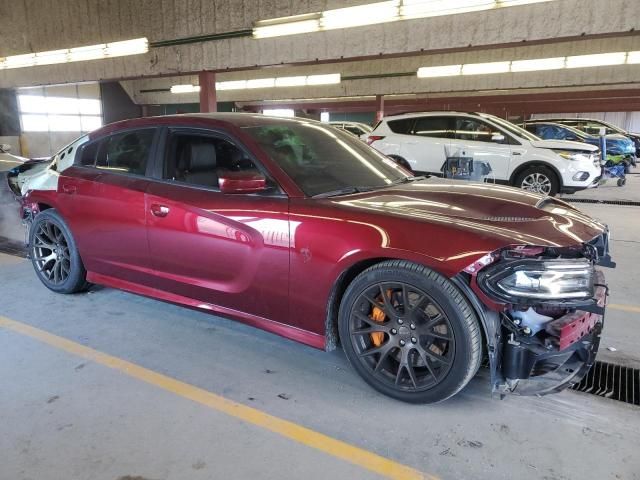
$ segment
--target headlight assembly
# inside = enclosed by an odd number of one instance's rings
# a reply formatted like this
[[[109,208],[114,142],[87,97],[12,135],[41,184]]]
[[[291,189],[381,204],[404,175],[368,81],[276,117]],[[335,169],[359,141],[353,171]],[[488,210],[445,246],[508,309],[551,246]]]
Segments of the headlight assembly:
[[[590,261],[586,259],[559,259],[550,260],[520,259],[506,262],[501,262],[481,272],[478,276],[478,283],[484,291],[492,297],[508,303],[538,303],[546,301],[555,301],[588,300],[594,296],[594,269]]]
[[[569,150],[554,150],[554,152],[564,159],[574,161],[590,161],[590,154]]]

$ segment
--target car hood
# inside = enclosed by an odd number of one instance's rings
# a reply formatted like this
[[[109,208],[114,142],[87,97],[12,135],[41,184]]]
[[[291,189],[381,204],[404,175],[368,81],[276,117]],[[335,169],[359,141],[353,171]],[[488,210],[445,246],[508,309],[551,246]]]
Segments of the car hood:
[[[507,186],[484,184],[432,178],[370,192],[329,199],[335,204],[364,213],[389,216],[413,222],[436,224],[448,229],[455,229],[497,247],[517,244],[556,247],[574,246],[592,240],[606,231],[607,227],[562,201]]]
[[[581,142],[561,140],[550,140],[543,140],[531,141],[531,145],[538,148],[554,149],[563,150],[569,150],[590,151],[595,152],[599,149],[595,146]]]

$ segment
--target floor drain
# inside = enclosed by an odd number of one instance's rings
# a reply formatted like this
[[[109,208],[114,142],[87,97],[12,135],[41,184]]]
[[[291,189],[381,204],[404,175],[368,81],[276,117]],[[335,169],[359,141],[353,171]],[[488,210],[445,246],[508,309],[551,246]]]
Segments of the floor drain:
[[[634,405],[640,406],[640,369],[636,369],[604,362],[596,362],[581,382],[572,387],[574,390],[620,401]]]
[[[3,253],[11,255],[18,256],[25,258],[27,257],[27,250],[23,243],[8,239],[4,237],[0,237],[0,253]]]

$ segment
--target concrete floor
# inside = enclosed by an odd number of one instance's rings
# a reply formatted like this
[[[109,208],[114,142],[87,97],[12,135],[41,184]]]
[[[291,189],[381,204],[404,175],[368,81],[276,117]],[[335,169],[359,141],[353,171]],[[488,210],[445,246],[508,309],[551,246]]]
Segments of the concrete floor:
[[[542,398],[491,399],[485,372],[481,372],[462,393],[442,405],[414,406],[399,403],[372,392],[350,369],[341,351],[325,353],[231,321],[110,289],[96,288],[87,294],[68,296],[56,295],[41,286],[27,260],[0,254],[0,315],[21,322],[290,421],[441,479],[640,479],[640,408],[572,391]],[[122,372],[82,358],[0,326],[0,480],[39,479],[219,479],[382,478],[371,472],[328,454],[134,378]],[[612,297],[599,358],[640,366],[640,306],[636,286],[640,284],[639,207],[580,205],[584,210],[612,225],[617,270],[607,271]],[[638,312],[623,311],[625,305]]]

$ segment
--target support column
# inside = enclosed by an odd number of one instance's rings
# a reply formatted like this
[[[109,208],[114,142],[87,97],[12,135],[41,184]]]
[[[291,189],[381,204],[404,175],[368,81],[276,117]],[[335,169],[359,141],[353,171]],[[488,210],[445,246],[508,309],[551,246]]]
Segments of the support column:
[[[376,123],[380,121],[381,121],[384,116],[384,99],[383,95],[376,95]]]
[[[200,112],[203,113],[217,112],[217,103],[215,83],[215,73],[210,71],[201,71],[199,74],[199,80],[200,90],[199,94],[200,102]]]

